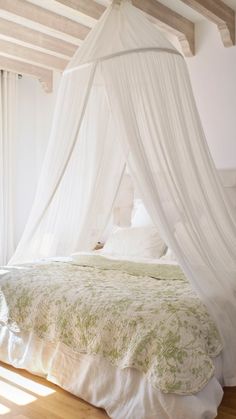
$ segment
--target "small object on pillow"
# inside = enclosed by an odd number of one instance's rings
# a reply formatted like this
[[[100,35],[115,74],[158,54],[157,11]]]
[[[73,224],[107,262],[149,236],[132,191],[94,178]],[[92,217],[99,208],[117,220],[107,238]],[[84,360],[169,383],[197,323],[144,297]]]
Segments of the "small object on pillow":
[[[98,241],[93,250],[99,250],[103,248],[104,244],[99,241]]]
[[[157,229],[155,226],[149,226],[147,227],[135,227],[121,228],[112,233],[105,244],[102,250],[102,253],[117,256],[129,257],[152,258],[160,258],[164,253],[166,249],[166,245],[161,238]]]

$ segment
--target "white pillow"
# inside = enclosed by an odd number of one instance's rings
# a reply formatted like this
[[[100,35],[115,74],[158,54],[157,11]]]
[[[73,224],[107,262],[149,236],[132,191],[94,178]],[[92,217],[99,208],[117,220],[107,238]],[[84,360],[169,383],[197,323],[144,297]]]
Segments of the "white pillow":
[[[141,199],[135,199],[134,202],[134,206],[132,214],[131,226],[133,227],[137,227],[152,226],[154,225],[152,220],[147,211]]]
[[[166,247],[158,232],[157,228],[153,226],[147,227],[135,227],[121,228],[115,231],[108,239],[103,248],[102,253],[117,256],[135,257],[146,258],[160,258],[164,254]]]

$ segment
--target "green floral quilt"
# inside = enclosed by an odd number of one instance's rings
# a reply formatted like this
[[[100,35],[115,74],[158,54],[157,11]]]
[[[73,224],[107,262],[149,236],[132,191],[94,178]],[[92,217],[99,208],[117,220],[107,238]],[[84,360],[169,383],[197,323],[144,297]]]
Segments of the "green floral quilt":
[[[136,264],[132,275],[132,262],[128,270],[105,268],[101,266],[83,266],[70,263],[50,262],[5,269],[0,272],[0,324],[6,325],[15,333],[33,331],[39,338],[53,342],[61,342],[76,352],[103,357],[112,364],[120,368],[133,367],[142,372],[154,387],[168,393],[191,394],[200,391],[214,374],[214,367],[212,359],[220,353],[222,346],[218,332],[205,307],[192,289],[178,266],[158,267],[151,276],[145,276],[142,268],[139,276]]]

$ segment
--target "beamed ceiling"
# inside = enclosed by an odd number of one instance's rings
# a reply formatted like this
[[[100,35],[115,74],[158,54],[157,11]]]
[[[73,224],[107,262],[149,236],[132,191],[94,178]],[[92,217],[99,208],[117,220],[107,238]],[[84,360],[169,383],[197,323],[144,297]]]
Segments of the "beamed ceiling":
[[[33,76],[39,79],[45,91],[51,92],[53,87],[53,71],[62,71],[77,49],[82,43],[93,26],[103,13],[111,1],[108,0],[0,0],[0,69]],[[195,22],[202,19],[206,19],[214,23],[218,27],[224,47],[230,47],[235,45],[235,22],[236,0],[132,0],[134,5],[145,13],[153,23],[158,25],[161,29],[175,35],[181,44],[183,54],[187,57],[193,56],[195,51],[194,42],[194,36]]]

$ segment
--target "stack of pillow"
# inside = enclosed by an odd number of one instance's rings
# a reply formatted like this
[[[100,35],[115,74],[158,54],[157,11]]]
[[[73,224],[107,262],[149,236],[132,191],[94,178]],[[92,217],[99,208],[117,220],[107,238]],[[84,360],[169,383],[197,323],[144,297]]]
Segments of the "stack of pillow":
[[[176,260],[173,254],[168,248],[160,236],[158,229],[154,225],[141,200],[135,200],[134,209],[131,222],[131,227],[122,228],[118,227],[113,230],[113,232],[108,239],[100,253],[104,255],[126,258],[158,259],[162,258],[165,262]]]
[[[159,233],[158,228],[154,225],[141,200],[136,200],[133,213],[130,227],[114,227],[112,233],[110,234],[103,247],[99,245],[94,249],[96,253],[105,257],[120,259],[126,259],[139,260],[143,259],[151,261],[158,259],[158,263],[176,263],[176,259],[173,253],[166,245]],[[81,262],[81,255],[91,255],[91,252],[81,252],[72,254],[72,259],[76,262],[78,257]]]

